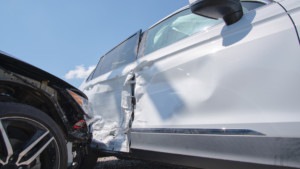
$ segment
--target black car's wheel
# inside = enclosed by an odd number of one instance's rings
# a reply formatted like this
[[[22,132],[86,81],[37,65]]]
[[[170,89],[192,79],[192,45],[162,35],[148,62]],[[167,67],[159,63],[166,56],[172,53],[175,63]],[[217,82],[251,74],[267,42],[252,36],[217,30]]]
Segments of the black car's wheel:
[[[37,109],[27,105],[12,103],[0,103],[0,128],[1,132],[0,137],[0,168],[7,169],[63,169],[67,168],[67,152],[65,140],[61,130],[53,120],[48,115]]]

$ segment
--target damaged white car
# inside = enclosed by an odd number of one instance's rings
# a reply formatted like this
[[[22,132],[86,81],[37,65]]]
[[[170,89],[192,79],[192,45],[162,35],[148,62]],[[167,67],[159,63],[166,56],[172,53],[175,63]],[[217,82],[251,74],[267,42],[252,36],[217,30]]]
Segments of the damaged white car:
[[[80,88],[88,97],[93,113],[89,122],[93,136],[92,147],[102,153],[145,159],[198,168],[262,168],[266,167],[283,168],[287,167],[300,168],[300,49],[299,45],[300,9],[300,0],[248,0],[240,2],[239,0],[196,0],[186,7],[179,10],[160,21],[144,32],[139,31],[115,47],[101,58],[96,68],[83,83]]]

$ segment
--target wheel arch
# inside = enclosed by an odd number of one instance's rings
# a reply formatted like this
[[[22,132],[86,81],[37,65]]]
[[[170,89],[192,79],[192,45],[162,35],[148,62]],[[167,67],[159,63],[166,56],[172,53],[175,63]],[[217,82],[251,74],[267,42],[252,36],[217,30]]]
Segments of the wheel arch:
[[[13,102],[25,104],[36,108],[47,114],[49,116],[55,121],[62,130],[66,138],[68,134],[68,127],[65,125],[66,119],[63,122],[63,119],[60,114],[62,114],[62,112],[59,113],[55,105],[59,106],[55,103],[53,98],[50,97],[55,97],[45,93],[45,91],[33,87],[28,85],[13,81],[0,81],[0,93],[2,93],[0,99],[1,102]]]
[[[73,125],[80,121],[85,119],[84,112],[80,106],[67,91],[68,90],[76,91],[81,97],[87,98],[83,93],[71,85],[60,79],[40,69],[12,57],[5,55],[0,52],[0,102],[15,102],[28,105],[38,109],[50,116],[58,125],[62,130],[68,142],[85,143],[90,141],[91,136],[87,125],[79,129],[73,129]]]

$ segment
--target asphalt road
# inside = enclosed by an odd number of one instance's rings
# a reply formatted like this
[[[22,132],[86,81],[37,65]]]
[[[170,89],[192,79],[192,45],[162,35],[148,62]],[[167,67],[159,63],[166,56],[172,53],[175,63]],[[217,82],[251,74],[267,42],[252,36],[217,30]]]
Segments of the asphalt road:
[[[144,161],[136,160],[129,160],[119,159],[115,157],[102,157],[104,158],[99,158],[98,160],[97,167],[96,165],[95,169],[189,169],[187,168],[186,168],[178,166],[173,166],[157,163]]]

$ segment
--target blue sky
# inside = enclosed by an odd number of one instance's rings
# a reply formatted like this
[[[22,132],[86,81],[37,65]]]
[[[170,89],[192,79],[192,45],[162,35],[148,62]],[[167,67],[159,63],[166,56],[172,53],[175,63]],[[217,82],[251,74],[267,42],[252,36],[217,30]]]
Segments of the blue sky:
[[[111,0],[89,0],[85,1],[81,0],[0,0],[0,50],[10,54],[20,59],[45,70],[65,80],[78,88],[90,66],[96,65],[100,57],[116,45],[140,29],[145,30],[159,20],[182,7],[188,5],[188,0],[121,0],[117,1]]]

